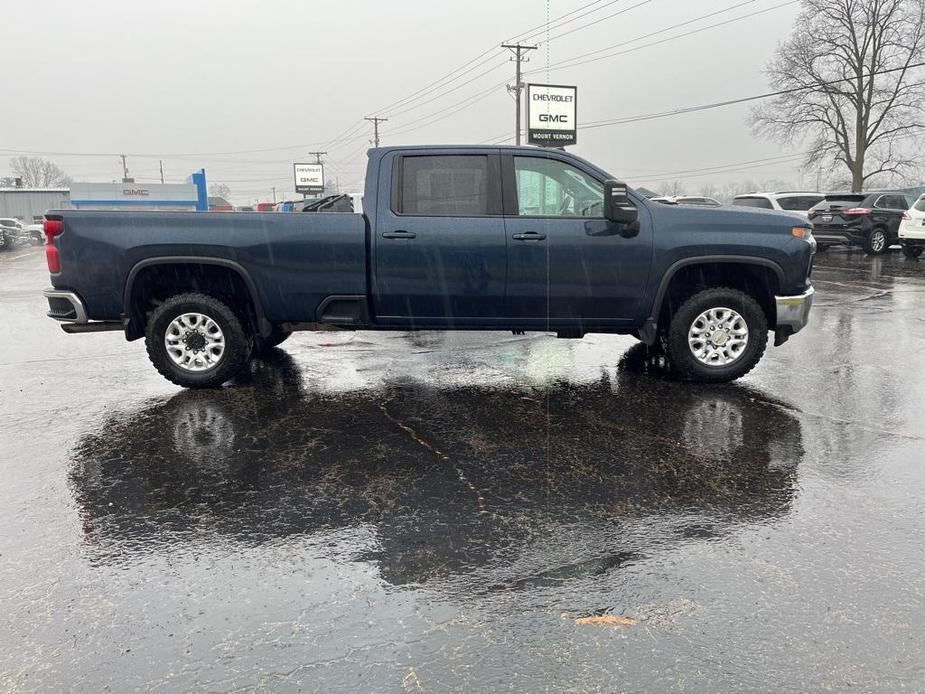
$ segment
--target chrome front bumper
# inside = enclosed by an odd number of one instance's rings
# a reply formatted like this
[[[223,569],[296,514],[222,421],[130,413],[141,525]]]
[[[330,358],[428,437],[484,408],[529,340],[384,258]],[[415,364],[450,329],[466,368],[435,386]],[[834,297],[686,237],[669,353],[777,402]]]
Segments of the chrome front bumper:
[[[76,293],[64,290],[44,289],[43,294],[49,305],[47,316],[62,322],[84,324],[88,323],[88,317],[84,303]]]
[[[809,287],[803,294],[792,296],[776,296],[777,329],[778,333],[786,332],[788,336],[801,330],[808,322],[815,291],[813,287]]]

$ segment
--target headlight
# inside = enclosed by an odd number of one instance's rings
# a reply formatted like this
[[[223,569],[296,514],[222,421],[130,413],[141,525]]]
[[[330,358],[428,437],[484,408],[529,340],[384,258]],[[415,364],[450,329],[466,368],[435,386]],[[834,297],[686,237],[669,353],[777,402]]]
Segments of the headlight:
[[[812,239],[812,227],[804,227],[795,227],[791,228],[791,232],[792,236],[808,241]]]

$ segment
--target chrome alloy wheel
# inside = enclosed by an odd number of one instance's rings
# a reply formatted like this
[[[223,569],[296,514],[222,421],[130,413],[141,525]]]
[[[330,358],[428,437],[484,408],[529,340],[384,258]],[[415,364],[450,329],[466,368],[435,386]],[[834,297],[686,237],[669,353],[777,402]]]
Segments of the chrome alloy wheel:
[[[886,234],[881,230],[877,229],[872,232],[871,231],[870,244],[872,250],[877,253],[883,251],[886,245]]]
[[[164,340],[167,353],[174,364],[186,371],[199,372],[213,368],[220,362],[225,350],[225,339],[222,330],[214,320],[202,313],[185,313],[178,316],[168,325]]]
[[[738,360],[744,353],[749,341],[749,329],[745,319],[737,312],[727,307],[715,307],[701,313],[692,323],[688,336],[688,342],[691,352],[698,361],[709,366],[727,366]]]

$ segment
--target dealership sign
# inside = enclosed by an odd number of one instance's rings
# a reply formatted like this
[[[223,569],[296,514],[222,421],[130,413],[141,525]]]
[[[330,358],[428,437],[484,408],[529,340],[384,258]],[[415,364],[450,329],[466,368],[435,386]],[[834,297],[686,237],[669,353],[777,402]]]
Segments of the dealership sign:
[[[301,194],[316,194],[324,192],[324,180],[323,165],[316,163],[294,163],[295,191]]]
[[[577,144],[576,120],[577,116],[577,87],[573,86],[527,84],[527,97],[528,143],[543,146],[558,147]]]

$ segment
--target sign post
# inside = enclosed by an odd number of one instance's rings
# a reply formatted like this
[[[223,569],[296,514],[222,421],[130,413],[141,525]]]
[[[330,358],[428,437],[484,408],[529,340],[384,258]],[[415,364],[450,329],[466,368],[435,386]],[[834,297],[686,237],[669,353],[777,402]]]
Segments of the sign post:
[[[527,95],[528,143],[548,147],[562,147],[577,144],[577,87],[573,86],[534,84],[527,84]]]
[[[295,192],[309,195],[320,194],[324,192],[324,179],[323,164],[317,163],[294,163]]]

